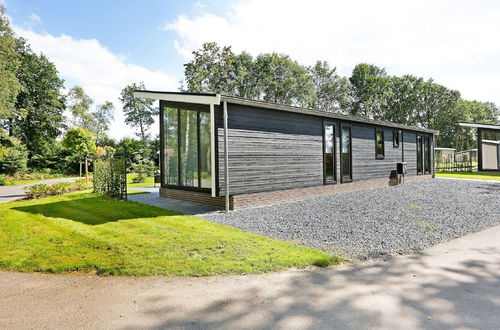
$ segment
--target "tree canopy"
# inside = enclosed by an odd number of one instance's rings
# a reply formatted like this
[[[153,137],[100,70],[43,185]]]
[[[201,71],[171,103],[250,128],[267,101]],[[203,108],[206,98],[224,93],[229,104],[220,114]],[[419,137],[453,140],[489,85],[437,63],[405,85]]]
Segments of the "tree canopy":
[[[144,145],[145,145],[149,137],[149,130],[154,121],[155,116],[158,115],[158,109],[153,106],[154,100],[145,98],[138,98],[133,95],[134,91],[139,90],[145,90],[145,86],[143,82],[137,83],[133,83],[127,86],[122,90],[120,99],[125,117],[125,123],[139,129],[138,135],[141,139]]]

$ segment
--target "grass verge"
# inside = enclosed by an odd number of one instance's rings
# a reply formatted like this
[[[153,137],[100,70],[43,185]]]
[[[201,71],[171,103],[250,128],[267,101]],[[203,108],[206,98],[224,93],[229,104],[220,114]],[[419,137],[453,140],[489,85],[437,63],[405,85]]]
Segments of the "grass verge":
[[[130,201],[116,201],[89,192],[78,192],[36,200],[0,204],[0,268],[21,271],[37,271],[58,273],[73,272],[96,272],[102,275],[146,276],[151,275],[204,276],[224,274],[258,273],[282,270],[291,267],[326,266],[342,262],[341,258],[311,249],[244,232],[234,228],[212,223],[196,217],[182,215],[178,213]]]
[[[500,173],[477,172],[476,172],[436,172],[436,177],[458,178],[464,179],[468,179],[487,180],[500,181]]]

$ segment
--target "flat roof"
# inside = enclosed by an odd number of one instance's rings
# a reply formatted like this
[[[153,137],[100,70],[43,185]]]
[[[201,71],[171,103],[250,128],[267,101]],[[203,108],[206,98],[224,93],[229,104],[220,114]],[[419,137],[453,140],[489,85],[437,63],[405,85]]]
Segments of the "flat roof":
[[[462,122],[458,124],[464,127],[468,127],[481,128],[495,130],[500,130],[500,125],[488,124],[476,123]]]
[[[163,91],[136,90],[133,94],[137,97],[141,97],[169,101],[176,102],[219,105],[221,101],[230,103],[263,108],[273,110],[277,110],[304,114],[348,121],[402,129],[423,132],[438,135],[439,131],[420,127],[400,124],[384,121],[371,119],[350,115],[322,111],[315,109],[281,104],[226,95],[219,94],[201,93],[173,92]]]
[[[435,150],[451,151],[453,151],[457,149],[453,148],[439,147],[435,147]]]

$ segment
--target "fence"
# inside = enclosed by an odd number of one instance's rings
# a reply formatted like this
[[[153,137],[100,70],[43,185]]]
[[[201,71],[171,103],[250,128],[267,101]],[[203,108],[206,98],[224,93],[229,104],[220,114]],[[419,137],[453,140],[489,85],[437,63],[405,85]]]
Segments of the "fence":
[[[466,162],[451,162],[437,163],[436,166],[436,171],[451,172],[472,172],[473,168],[473,164],[469,161],[470,162],[464,161]]]
[[[110,197],[120,199],[127,199],[127,156],[125,151],[118,151],[114,153],[106,156],[101,159],[96,161],[94,165],[94,178],[93,183],[95,192],[101,193]]]

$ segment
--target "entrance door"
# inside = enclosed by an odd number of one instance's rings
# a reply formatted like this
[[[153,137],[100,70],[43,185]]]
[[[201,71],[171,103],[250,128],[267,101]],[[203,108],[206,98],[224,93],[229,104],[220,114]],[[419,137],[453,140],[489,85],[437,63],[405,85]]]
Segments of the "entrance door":
[[[325,122],[324,125],[324,178],[325,184],[329,184],[336,183],[336,163],[335,130],[335,124],[332,122]]]
[[[352,148],[351,146],[352,142],[351,131],[351,127],[346,125],[342,125],[341,130],[341,152],[340,157],[341,155],[341,182],[343,183],[352,181]]]

